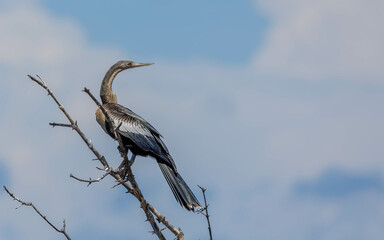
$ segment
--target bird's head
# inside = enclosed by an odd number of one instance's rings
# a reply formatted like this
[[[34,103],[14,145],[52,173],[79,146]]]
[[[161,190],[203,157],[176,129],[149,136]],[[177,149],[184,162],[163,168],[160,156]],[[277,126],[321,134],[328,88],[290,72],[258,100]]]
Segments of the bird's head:
[[[119,68],[121,70],[125,70],[131,68],[146,66],[154,64],[152,63],[136,63],[132,61],[120,61],[115,64],[116,66],[117,64],[117,68]]]
[[[140,67],[145,66],[151,65],[154,63],[136,63],[132,61],[119,61],[113,65],[107,72],[105,75],[101,85],[100,92],[100,96],[102,100],[103,104],[106,103],[116,103],[117,101],[116,95],[113,93],[112,88],[112,83],[116,75],[120,72],[130,68]]]

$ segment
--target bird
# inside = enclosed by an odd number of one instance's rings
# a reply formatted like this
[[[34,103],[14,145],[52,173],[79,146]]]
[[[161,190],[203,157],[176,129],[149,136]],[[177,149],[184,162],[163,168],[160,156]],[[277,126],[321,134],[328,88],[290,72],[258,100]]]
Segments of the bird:
[[[149,156],[155,159],[159,165],[160,169],[173,193],[174,196],[181,206],[190,211],[201,208],[200,203],[183,179],[177,169],[174,161],[162,139],[162,135],[149,123],[144,119],[129,109],[117,103],[117,99],[116,95],[112,90],[112,84],[117,74],[124,70],[139,67],[152,65],[154,63],[136,63],[132,61],[118,61],[107,71],[103,79],[100,90],[100,97],[104,108],[110,120],[115,128],[116,134],[119,134],[121,140],[125,148],[132,152],[134,158],[137,155],[146,157]],[[117,140],[110,123],[108,121],[100,107],[96,111],[96,120],[105,132],[114,139]]]

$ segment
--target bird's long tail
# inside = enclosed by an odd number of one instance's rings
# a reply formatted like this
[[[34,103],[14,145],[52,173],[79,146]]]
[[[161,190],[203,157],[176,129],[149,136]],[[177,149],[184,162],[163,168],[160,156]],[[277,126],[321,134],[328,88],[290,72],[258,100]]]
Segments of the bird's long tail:
[[[194,208],[202,207],[198,201],[188,186],[180,175],[179,173],[175,173],[169,166],[163,163],[159,162],[158,161],[159,166],[171,189],[176,199],[180,204],[183,207],[190,211],[190,210],[194,211]]]

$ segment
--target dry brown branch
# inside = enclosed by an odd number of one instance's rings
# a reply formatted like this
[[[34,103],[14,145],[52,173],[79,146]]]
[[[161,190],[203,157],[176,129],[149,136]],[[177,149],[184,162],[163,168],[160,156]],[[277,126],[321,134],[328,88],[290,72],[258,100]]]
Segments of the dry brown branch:
[[[80,129],[77,124],[77,122],[73,121],[71,117],[64,108],[54,95],[52,91],[48,88],[44,81],[38,76],[39,80],[29,75],[27,76],[30,78],[42,87],[47,91],[49,96],[51,96],[61,110],[67,118],[71,124],[70,125],[80,136],[103,166],[105,171],[108,171],[111,176],[115,178],[118,183],[126,188],[128,192],[135,196],[139,200],[141,207],[145,213],[148,221],[149,221],[153,229],[153,232],[157,235],[159,239],[165,239],[165,238],[155,221],[153,215],[155,215],[158,220],[162,219],[162,223],[166,222],[167,225],[163,224],[179,239],[184,239],[183,234],[179,227],[178,230],[168,223],[163,215],[159,214],[154,207],[148,204],[144,198],[138,186],[131,169],[131,166],[134,160],[134,156],[129,162],[127,155],[123,156],[126,163],[124,167],[124,171],[127,171],[128,179],[132,186],[126,181],[122,177],[120,169],[116,171],[111,168],[105,158],[95,148],[91,142]],[[88,93],[88,94],[95,102],[101,109],[111,124],[112,122],[109,117],[108,114],[102,106],[97,100],[90,92],[89,89],[84,88],[84,92]],[[121,140],[118,134],[116,134],[116,128],[117,127],[113,126],[113,130],[119,142],[120,147],[122,144]],[[86,182],[97,182],[90,180],[90,181],[84,180]],[[124,146],[121,147],[124,149]]]
[[[94,154],[104,167],[104,169],[108,170],[110,168],[104,156],[101,155],[93,146],[90,140],[88,140],[84,134],[79,128],[77,124],[66,111],[59,101],[57,99],[53,93],[47,86],[45,82],[37,75],[39,79],[39,80],[35,78],[30,75],[27,76],[47,91],[49,96],[55,101],[61,111],[62,111],[69,121],[72,127],[80,136]]]
[[[87,182],[88,184],[87,186],[91,185],[92,183],[99,182],[105,178],[106,176],[110,174],[111,170],[108,170],[104,175],[98,178],[94,179],[90,178],[87,180],[79,178],[75,176],[74,176],[71,172],[70,177],[75,179],[81,182]]]
[[[111,187],[111,189],[115,188],[115,187],[119,186],[124,182],[128,182],[128,180],[125,180],[121,183],[119,183],[119,182]]]
[[[72,124],[57,123],[53,122],[54,123],[49,123],[49,125],[51,125],[53,127],[57,126],[64,127],[71,127],[72,129]]]
[[[210,238],[210,240],[214,239],[212,237],[212,232],[210,222],[209,216],[210,218],[210,216],[208,212],[208,207],[205,194],[206,189],[198,185],[198,186],[201,190],[203,194],[204,199],[205,207],[198,211],[206,217],[207,221],[208,227]],[[205,214],[204,212],[205,210]]]
[[[16,201],[20,203],[20,204],[16,209],[24,205],[25,206],[29,206],[33,208],[38,215],[42,218],[56,231],[63,234],[68,240],[72,240],[71,239],[65,230],[66,226],[65,218],[63,221],[63,225],[61,229],[59,229],[55,226],[36,208],[32,202],[26,202],[17,197],[12,193],[4,186],[3,187],[4,189],[8,194],[11,197]]]
[[[168,222],[168,220],[156,210],[153,206],[148,203],[147,204],[148,208],[150,209],[152,213],[156,216],[157,220],[162,223],[171,231],[172,231],[178,240],[182,240],[184,239],[184,235],[180,228],[178,229],[176,228]]]

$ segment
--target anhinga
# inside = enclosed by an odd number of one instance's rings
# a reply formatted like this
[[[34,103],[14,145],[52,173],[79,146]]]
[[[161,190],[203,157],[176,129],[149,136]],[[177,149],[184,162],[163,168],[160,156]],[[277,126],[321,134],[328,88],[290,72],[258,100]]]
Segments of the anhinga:
[[[117,98],[115,94],[112,90],[112,83],[116,75],[120,72],[126,69],[150,65],[152,63],[137,63],[130,61],[119,61],[108,70],[101,84],[100,95],[103,106],[116,129],[117,134],[119,134],[124,145],[128,149],[135,155],[148,156],[155,158],[176,199],[182,206],[188,210],[193,210],[197,207],[201,207],[198,201],[177,170],[174,162],[167,148],[161,139],[161,135],[154,127],[141,117],[126,107],[117,104]],[[101,109],[99,107],[96,112],[96,119],[106,133],[110,135],[112,138],[116,139],[114,134]]]

